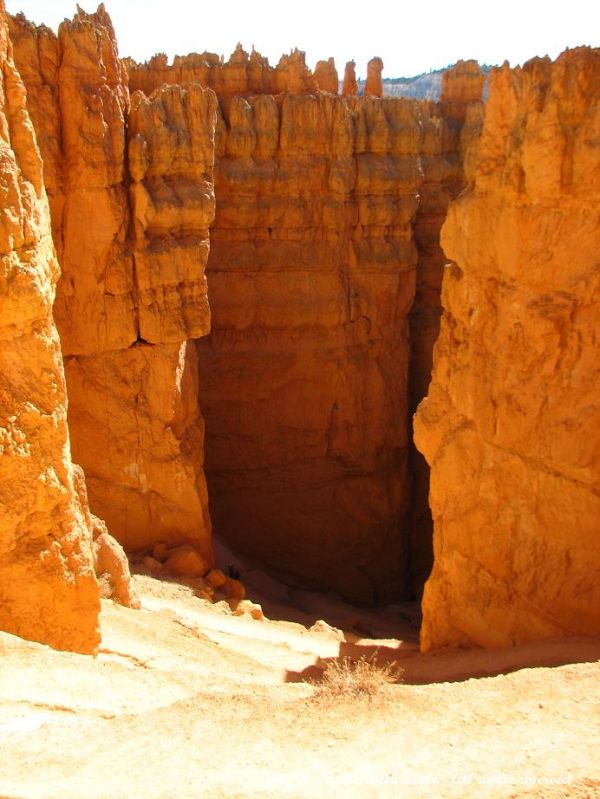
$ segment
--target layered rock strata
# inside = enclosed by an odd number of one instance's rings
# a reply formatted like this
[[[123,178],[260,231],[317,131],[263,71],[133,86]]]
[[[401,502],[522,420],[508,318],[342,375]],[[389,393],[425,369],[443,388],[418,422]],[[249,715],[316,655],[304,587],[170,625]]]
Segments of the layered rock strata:
[[[211,204],[211,145],[202,89],[174,85],[190,79],[217,89],[222,108],[218,161],[219,215],[213,230],[218,254],[212,264],[217,330],[202,370],[212,428],[209,446],[218,529],[235,543],[244,536],[253,553],[293,577],[337,588],[362,601],[381,600],[409,592],[408,570],[421,583],[429,566],[426,524],[426,467],[417,460],[411,545],[407,545],[405,521],[409,483],[406,468],[407,395],[410,411],[426,391],[439,306],[439,228],[447,203],[460,184],[458,141],[465,109],[475,93],[469,82],[455,77],[442,105],[325,98],[316,88],[337,93],[338,78],[332,59],[318,64],[313,76],[297,50],[272,70],[264,58],[238,47],[227,64],[209,54],[175,59],[171,67],[162,55],[142,66],[127,61],[130,84],[153,95],[134,94],[131,104],[110,21],[102,8],[93,16],[80,11],[73,22],[61,25],[58,38],[19,19],[12,23],[51,175],[55,234],[66,268],[56,308],[65,346],[74,447],[87,472],[91,502],[129,549],[196,540],[207,555],[208,517],[194,345],[187,340],[209,332],[205,285],[196,275],[195,248],[206,261]],[[248,388],[245,376],[232,382],[230,356],[250,348],[255,360],[280,351],[296,363],[274,371],[282,400],[272,393],[272,375]],[[410,389],[406,382],[407,333],[405,316],[412,302],[415,248],[410,227],[421,196],[415,239],[419,255],[418,309],[411,315]],[[337,368],[323,380],[317,361],[319,345],[301,342],[309,329],[331,352]],[[251,412],[256,424],[245,430],[236,400],[266,393],[268,399]],[[305,423],[297,400],[286,399],[288,381],[299,386],[314,407]],[[374,58],[369,65],[368,94],[380,95],[382,62]],[[377,488],[352,511],[353,487],[373,481]],[[276,274],[304,273],[300,307],[293,287]],[[279,402],[285,414],[267,437],[262,430]],[[244,343],[223,336],[228,327],[249,332]],[[332,537],[327,557],[316,556],[326,535]],[[284,552],[290,538],[302,541],[289,559]],[[348,550],[338,544],[347,525],[352,533]],[[239,268],[263,272],[249,284]],[[357,434],[371,415],[374,433]],[[253,531],[246,537],[239,521],[248,517]],[[234,439],[220,447],[220,426]],[[54,102],[59,112],[45,117],[42,109]],[[99,222],[84,229],[93,207]],[[402,299],[385,297],[384,283]],[[366,539],[375,540],[374,553],[366,552]],[[347,72],[344,92],[355,92]],[[405,284],[400,290],[394,282],[401,273]],[[229,398],[218,408],[220,392]],[[298,441],[298,458],[289,456]]]
[[[409,349],[407,315],[414,298],[416,255],[411,228],[422,178],[419,157],[421,129],[419,105],[410,101],[343,98],[323,95],[237,98],[226,104],[219,128],[215,182],[218,200],[208,270],[213,323],[211,336],[200,342],[201,400],[207,422],[207,462],[214,527],[233,544],[293,581],[338,591],[351,600],[368,603],[401,595],[405,589],[406,555],[404,522],[408,501],[407,460],[407,380]]]
[[[174,544],[187,541],[196,545],[210,564],[212,560],[206,486],[203,470],[203,425],[197,402],[197,366],[194,339],[211,329],[204,268],[208,252],[208,228],[214,212],[212,173],[216,100],[213,94],[197,85],[165,87],[148,98],[139,93],[130,98],[125,68],[119,59],[111,21],[102,6],[91,16],[80,9],[74,19],[61,24],[58,37],[17,17],[12,23],[17,62],[23,64],[32,116],[42,131],[40,145],[53,187],[53,231],[61,256],[63,271],[55,307],[64,352],[69,399],[69,420],[74,454],[85,470],[91,506],[126,548],[141,549],[161,540]]]
[[[597,390],[600,374],[596,329],[600,299],[598,252],[600,245],[600,147],[600,51],[583,48],[565,52],[555,63],[540,58],[512,71],[506,66],[492,71],[482,136],[469,165],[469,189],[450,208],[441,243],[453,263],[443,278],[444,313],[431,388],[416,417],[416,440],[431,465],[431,504],[435,526],[435,564],[424,594],[422,644],[425,650],[451,645],[505,646],[548,636],[600,633],[600,409]]]
[[[306,508],[306,493],[322,482],[346,480],[350,471],[373,473],[372,449],[393,451],[385,436],[349,457],[344,468],[321,476],[313,455],[299,454],[297,463],[289,451],[297,446],[310,452],[331,422],[302,421],[299,400],[268,436],[263,435],[290,381],[331,409],[339,403],[340,390],[331,388],[329,377],[320,377],[320,387],[308,389],[319,367],[304,355],[294,366],[296,376],[279,377],[280,363],[270,367],[282,382],[275,397],[271,372],[255,366],[264,376],[263,384],[255,375],[249,388],[245,383],[250,374],[232,380],[233,354],[251,346],[236,340],[249,325],[252,329],[254,358],[265,357],[290,326],[299,342],[282,348],[296,360],[304,330],[325,325],[320,284],[304,287],[306,309],[296,312],[293,283],[275,285],[277,271],[309,272],[306,258],[344,273],[350,239],[381,240],[382,249],[398,235],[398,195],[411,195],[413,215],[419,191],[422,207],[417,218],[415,239],[419,253],[419,307],[411,318],[415,335],[428,334],[411,348],[410,412],[426,392],[431,366],[431,352],[440,312],[439,288],[443,263],[438,234],[447,205],[461,186],[460,133],[466,110],[446,116],[439,104],[411,104],[412,123],[406,123],[396,101],[329,101],[321,95],[293,97],[297,93],[315,90],[298,78],[282,97],[233,97],[231,92],[265,94],[271,85],[263,72],[251,84],[248,69],[253,60],[238,47],[227,67],[219,62],[211,72],[199,68],[203,56],[190,56],[167,67],[166,58],[144,66],[129,65],[130,80],[149,91],[162,80],[175,81],[195,64],[194,78],[217,89],[223,115],[217,159],[218,214],[212,230],[211,299],[215,322],[213,337],[200,347],[211,359],[201,362],[203,407],[210,416],[208,451],[213,513],[219,532],[275,568],[310,584],[333,585],[351,597],[376,598],[419,592],[431,565],[431,529],[427,499],[427,465],[414,451],[411,456],[416,474],[410,545],[406,542],[406,492],[411,489],[405,472],[402,490],[375,502],[379,509],[349,523],[350,510],[326,510],[322,524],[319,510]],[[339,531],[348,524],[354,537],[388,538],[393,590],[377,585],[377,567],[361,575],[365,552],[358,557],[338,546]],[[473,63],[459,67],[445,91],[448,110],[456,98],[480,105],[483,76]],[[390,368],[385,370],[373,413],[395,379],[390,376],[399,332],[394,323],[374,327],[365,337],[389,341]],[[403,393],[388,438],[406,447],[406,397]],[[390,190],[400,155],[420,177]],[[371,60],[369,93],[381,94],[381,59]],[[368,411],[354,399],[345,424],[360,428]],[[368,369],[356,366],[354,376],[347,379],[347,391],[361,393],[359,381],[369,382]],[[370,324],[388,310],[371,307],[379,295],[375,293],[362,301]],[[390,247],[384,269],[401,270],[413,263],[396,255]],[[331,553],[323,560],[316,554],[325,536],[321,524],[331,537]],[[320,62],[314,76],[333,91],[322,76],[334,68],[331,62]],[[358,165],[363,175],[381,174],[367,189],[357,184]],[[235,83],[223,78],[232,63],[245,66]],[[410,241],[412,214],[402,216],[402,239]],[[396,533],[381,532],[381,518],[395,517]],[[336,227],[343,244],[333,258],[330,241]],[[253,393],[266,398],[247,416],[241,405],[254,406]],[[308,435],[302,443],[299,432],[286,442],[286,435],[304,426]],[[343,93],[356,92],[347,69]],[[338,367],[344,375],[353,356],[345,355]],[[291,538],[305,543],[293,544],[291,558],[284,554]],[[248,270],[273,273],[260,275],[248,283]],[[226,339],[221,326],[241,329]],[[299,264],[292,243],[306,251]],[[311,566],[301,564],[298,554],[302,549]],[[331,578],[331,570],[340,570],[346,577]],[[333,489],[324,487],[320,492],[327,498]],[[219,408],[219,395],[229,398]],[[267,290],[261,286],[268,278],[272,283]]]
[[[90,530],[76,489],[76,477],[70,453],[66,411],[66,390],[58,334],[51,314],[59,270],[51,237],[49,208],[43,184],[42,161],[26,106],[25,88],[14,64],[5,15],[4,3],[0,1],[0,207],[0,629],[59,648],[90,654],[98,645],[99,588],[93,572]]]

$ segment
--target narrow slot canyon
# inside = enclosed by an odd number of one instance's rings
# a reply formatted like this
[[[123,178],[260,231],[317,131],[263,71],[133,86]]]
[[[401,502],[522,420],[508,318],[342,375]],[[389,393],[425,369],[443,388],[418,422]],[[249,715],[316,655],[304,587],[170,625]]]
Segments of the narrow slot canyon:
[[[598,633],[596,572],[598,523],[596,406],[582,371],[597,375],[589,315],[597,300],[593,167],[598,52],[585,47],[517,68],[494,68],[484,105],[485,74],[474,61],[461,62],[443,73],[439,101],[382,96],[381,59],[370,61],[364,96],[357,96],[353,62],[347,65],[341,94],[333,60],[320,62],[312,73],[297,49],[273,67],[257,53],[237,48],[227,63],[209,53],[140,63],[120,58],[111,21],[102,5],[94,15],[80,10],[55,33],[20,16],[6,18],[26,129],[35,132],[44,173],[38,187],[61,270],[52,312],[60,337],[68,404],[67,469],[83,468],[82,515],[95,514],[132,558],[162,567],[174,551],[198,578],[211,574],[242,595],[244,586],[215,557],[213,537],[294,589],[334,593],[353,605],[371,608],[425,599],[421,647],[508,645],[550,635]],[[531,411],[519,396],[519,383],[543,397]],[[568,442],[573,429],[588,442],[574,455]],[[561,281],[559,267],[577,250],[579,259]],[[574,524],[569,503],[585,510]],[[574,380],[573,411],[564,410]]]
[[[441,103],[422,103],[401,99],[306,96],[226,98],[217,125],[215,180],[216,207],[207,272],[212,318],[212,333],[199,341],[202,410],[206,423],[205,453],[211,515],[216,534],[287,581],[304,588],[334,591],[352,603],[374,605],[419,597],[431,566],[431,522],[427,505],[428,468],[411,443],[411,417],[427,390],[440,314],[440,288],[445,259],[438,240],[449,202],[462,188],[461,135],[467,113],[480,121],[484,77],[475,63],[464,63],[445,74]]]

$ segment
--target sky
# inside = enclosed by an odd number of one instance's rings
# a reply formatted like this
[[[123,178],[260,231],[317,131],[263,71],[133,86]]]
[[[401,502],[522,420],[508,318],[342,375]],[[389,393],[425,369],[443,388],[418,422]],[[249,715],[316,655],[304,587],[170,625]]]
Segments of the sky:
[[[459,59],[476,58],[480,63],[499,64],[506,60],[515,66],[537,55],[555,57],[565,48],[585,44],[600,46],[600,0],[493,0],[474,2],[470,0],[359,0],[332,2],[325,0],[304,0],[293,2],[282,0],[215,0],[211,2],[190,0],[106,0],[105,5],[115,27],[121,56],[131,56],[140,61],[146,60],[159,51],[169,55],[208,51],[228,56],[240,41],[249,52],[253,45],[275,65],[281,55],[297,47],[306,52],[307,64],[313,69],[317,60],[333,56],[340,75],[347,60],[356,60],[357,75],[365,77],[367,60],[378,54],[384,61],[384,77],[411,76],[454,63]],[[75,12],[75,0],[5,0],[9,13],[23,11],[29,19],[55,29],[65,16],[71,18]],[[80,0],[80,5],[89,13],[97,8],[96,0]]]

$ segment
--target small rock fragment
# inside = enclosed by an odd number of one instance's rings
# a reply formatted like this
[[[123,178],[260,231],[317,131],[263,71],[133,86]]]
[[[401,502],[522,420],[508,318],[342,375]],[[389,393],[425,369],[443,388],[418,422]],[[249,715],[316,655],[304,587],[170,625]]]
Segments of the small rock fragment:
[[[208,570],[209,566],[201,555],[190,545],[185,544],[169,551],[169,556],[165,564],[165,568],[174,575],[183,576],[202,577]]]
[[[163,564],[152,556],[147,555],[141,559],[141,564],[150,571],[155,572],[161,572]]]
[[[238,603],[233,612],[234,616],[243,616],[250,615],[254,620],[264,621],[265,617],[260,604],[255,603],[249,600],[243,600]]]
[[[223,591],[228,598],[243,600],[246,595],[245,586],[238,580],[227,578],[222,587]]]
[[[227,578],[221,570],[217,569],[213,569],[207,574],[205,579],[209,586],[214,588],[218,588],[222,586],[227,582]]]
[[[152,553],[153,557],[159,561],[164,562],[168,559],[170,553],[165,543],[163,542],[158,542],[154,547]]]
[[[326,621],[319,619],[309,629],[309,631],[324,634],[337,640],[344,640],[344,635],[343,631],[330,625]]]

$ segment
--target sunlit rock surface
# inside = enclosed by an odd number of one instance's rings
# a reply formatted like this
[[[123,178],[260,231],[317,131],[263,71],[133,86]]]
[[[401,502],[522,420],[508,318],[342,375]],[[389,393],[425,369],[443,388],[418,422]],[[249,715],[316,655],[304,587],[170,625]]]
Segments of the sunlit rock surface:
[[[51,314],[59,271],[50,231],[50,215],[43,183],[42,162],[25,100],[25,88],[14,64],[3,2],[0,2],[0,189],[1,196],[0,231],[0,629],[53,647],[85,653],[95,652],[99,641],[99,591],[92,565],[91,536],[77,492],[67,427],[65,382],[58,334]]]
[[[538,58],[513,71],[506,66],[492,71],[482,138],[468,166],[469,189],[451,207],[441,236],[444,249],[453,262],[444,275],[442,331],[435,350],[433,383],[416,419],[416,441],[431,465],[431,505],[435,524],[433,573],[425,589],[422,645],[425,650],[458,644],[500,646],[564,634],[598,634],[600,630],[600,419],[597,327],[600,290],[598,255],[600,244],[600,151],[597,144],[600,127],[600,51],[586,48],[566,52],[554,62]]]
[[[55,309],[66,365],[69,400],[69,422],[74,456],[85,470],[91,507],[124,546],[138,550],[159,541],[194,543],[210,563],[212,556],[206,486],[203,471],[203,422],[198,410],[195,344],[190,341],[209,332],[210,318],[204,269],[208,253],[208,228],[214,214],[213,162],[216,103],[214,95],[198,86],[167,86],[148,98],[139,93],[130,96],[126,70],[119,57],[111,20],[101,5],[94,15],[79,9],[73,20],[62,23],[57,37],[17,16],[11,22],[18,63],[23,63],[33,121],[41,130],[40,147],[51,178],[53,230],[63,269]]]

